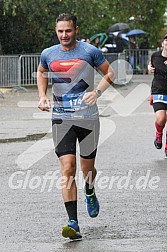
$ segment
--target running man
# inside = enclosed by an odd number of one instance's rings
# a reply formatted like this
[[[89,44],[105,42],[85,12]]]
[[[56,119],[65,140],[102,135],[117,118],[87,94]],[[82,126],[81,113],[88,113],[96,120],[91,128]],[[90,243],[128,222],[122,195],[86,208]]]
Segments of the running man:
[[[48,77],[47,73],[49,72],[52,79],[52,86],[54,106],[52,112],[52,134],[55,147],[55,151],[59,159],[61,167],[62,178],[67,178],[62,180],[62,194],[65,206],[68,216],[68,223],[63,227],[62,232],[63,237],[67,237],[73,240],[82,238],[78,224],[77,207],[77,188],[75,180],[76,170],[76,141],[79,141],[80,153],[80,164],[85,182],[85,186],[84,190],[86,199],[87,209],[89,216],[93,218],[97,216],[99,212],[99,203],[96,196],[94,186],[96,174],[95,161],[99,136],[99,115],[96,103],[98,98],[110,85],[114,79],[114,72],[102,54],[99,49],[85,42],[77,41],[76,36],[78,32],[77,19],[74,15],[64,13],[59,16],[56,21],[56,31],[60,44],[43,50],[41,57],[37,75],[37,83],[40,101],[38,107],[43,111],[50,111],[51,105],[49,100],[46,94],[48,85]],[[94,86],[94,68],[99,69],[104,76],[96,88]]]
[[[162,144],[163,130],[164,130],[167,119],[167,67],[167,34],[166,34],[163,39],[162,44],[162,50],[157,52],[153,53],[151,57],[151,61],[148,65],[148,69],[149,73],[154,73],[154,77],[152,83],[151,91],[152,97],[152,103],[155,114],[155,118],[156,136],[154,142],[155,146],[158,150],[162,148]],[[167,132],[166,130],[166,135],[165,154],[165,158],[167,158]]]

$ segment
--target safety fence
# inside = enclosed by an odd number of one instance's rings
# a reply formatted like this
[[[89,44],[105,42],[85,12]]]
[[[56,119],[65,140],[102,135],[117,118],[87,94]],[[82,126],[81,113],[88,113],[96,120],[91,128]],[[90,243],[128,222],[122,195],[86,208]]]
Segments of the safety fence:
[[[0,56],[0,87],[19,87],[23,86],[23,87],[36,85],[36,75],[37,69],[40,59],[40,54],[29,54],[31,55],[11,56]],[[116,62],[118,63],[120,59],[130,63],[133,69],[133,73],[142,74],[146,73],[147,69],[147,64],[149,59],[152,52],[151,50],[147,50],[147,52],[144,50],[127,50],[122,53],[103,53],[105,57],[109,62],[110,63]],[[125,71],[127,70],[129,69],[125,69]]]
[[[0,56],[0,87],[7,87],[14,86],[18,85],[19,73],[19,66],[18,61],[19,57],[17,56]]]
[[[31,54],[33,55],[9,56],[11,55],[5,56],[0,56],[0,87],[12,87],[27,86],[31,86],[36,85],[36,75],[37,69],[40,59],[40,54]]]
[[[115,53],[107,54],[106,52],[105,56],[110,63],[113,62],[113,59],[115,60],[122,59],[129,63],[133,71],[133,74],[147,74],[147,67],[149,62],[151,58],[152,53],[156,51],[157,50],[147,49],[127,49],[122,53]],[[128,64],[126,70],[128,71]],[[111,58],[112,60],[110,60]]]
[[[125,58],[130,64],[133,70],[133,74],[146,74],[147,72],[147,67],[151,57],[151,55],[154,51],[153,50],[137,49],[133,49],[129,50],[125,50]]]
[[[19,65],[18,84],[20,86],[25,86],[36,85],[36,78],[37,68],[39,64],[40,58],[40,54],[38,55],[37,53],[36,55],[32,54],[33,55],[22,55],[19,57],[18,64]]]

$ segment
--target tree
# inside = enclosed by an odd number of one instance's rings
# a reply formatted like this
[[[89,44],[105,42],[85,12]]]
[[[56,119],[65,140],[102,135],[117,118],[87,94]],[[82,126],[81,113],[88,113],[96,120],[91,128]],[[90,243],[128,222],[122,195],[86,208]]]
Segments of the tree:
[[[148,38],[149,36],[150,45],[152,45],[152,47],[156,47],[157,43],[161,37],[161,32],[164,26],[164,17],[165,9],[167,5],[167,0],[134,0],[136,1],[129,0],[125,0],[123,1],[115,1],[115,3],[113,7],[113,13],[115,20],[115,22],[126,22],[130,24],[131,29],[142,29],[147,32]],[[130,17],[133,17],[132,21],[129,21]],[[113,5],[113,0],[112,3]]]
[[[55,20],[59,13],[66,12],[71,12],[77,15],[80,28],[79,35],[80,38],[86,38],[91,36],[96,33],[102,32],[106,32],[109,26],[117,22],[124,22],[129,23],[131,29],[136,28],[145,30],[148,35],[150,43],[153,47],[156,47],[161,35],[161,31],[164,25],[164,18],[165,8],[167,5],[167,0],[123,0],[125,1],[119,0],[92,0],[91,2],[88,0],[52,0],[48,1],[40,0],[35,1],[31,0],[0,0],[0,15],[1,13],[0,32],[1,35],[0,40],[4,54],[17,54],[25,52],[26,53],[35,53],[40,52],[44,48],[50,46],[51,42],[51,39],[55,33],[54,29],[55,27]],[[132,22],[130,21],[130,17],[134,17]]]

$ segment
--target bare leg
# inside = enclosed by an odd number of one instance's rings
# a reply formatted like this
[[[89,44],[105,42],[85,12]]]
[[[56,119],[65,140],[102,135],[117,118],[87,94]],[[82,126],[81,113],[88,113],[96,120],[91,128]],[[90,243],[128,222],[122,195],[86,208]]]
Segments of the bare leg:
[[[83,237],[80,233],[80,229],[78,225],[77,212],[77,189],[75,180],[76,168],[76,156],[71,154],[66,155],[62,156],[59,159],[61,164],[62,176],[62,193],[66,209],[69,219],[69,221],[67,225],[63,227],[62,232],[62,236],[67,238],[67,237],[73,240],[79,240]]]
[[[62,178],[62,193],[64,201],[64,202],[75,201],[77,200],[77,191],[75,179],[76,169],[76,156],[71,154],[67,154],[69,155],[64,155],[59,158],[61,164]]]
[[[94,187],[95,179],[97,171],[96,170],[94,166],[95,162],[95,159],[86,159],[82,158],[80,159],[81,167],[86,184],[85,185],[86,200],[87,206],[87,210],[90,217],[97,217],[97,216],[99,212],[99,203],[95,194]]]
[[[85,159],[81,157],[80,160],[81,167],[83,174],[83,178],[84,176],[85,182],[86,182],[90,185],[93,185],[94,183],[94,182],[96,175],[97,172],[94,166],[95,162],[95,161],[94,157],[93,159]]]
[[[155,112],[156,122],[155,120],[156,134],[156,138],[154,142],[155,146],[157,149],[161,149],[162,147],[162,142],[163,130],[165,126],[166,120],[166,111],[164,110],[159,110]]]
[[[159,124],[157,125],[164,126],[167,120],[167,118],[166,111],[164,110],[159,110],[155,112],[156,122]]]

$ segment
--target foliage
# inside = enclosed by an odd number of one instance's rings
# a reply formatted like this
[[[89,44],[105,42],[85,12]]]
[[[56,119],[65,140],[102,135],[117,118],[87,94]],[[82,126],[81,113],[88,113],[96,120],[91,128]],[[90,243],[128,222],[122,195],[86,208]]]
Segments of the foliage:
[[[0,28],[0,42],[2,45],[3,53],[6,54],[33,53],[41,52],[42,49],[51,45],[51,39],[54,35],[55,20],[59,13],[66,12],[71,12],[77,15],[78,19],[78,24],[80,28],[79,38],[86,38],[91,36],[96,33],[102,32],[106,32],[109,26],[117,22],[125,22],[129,24],[132,29],[136,28],[145,30],[149,36],[150,45],[156,47],[161,35],[161,31],[164,25],[164,16],[165,8],[167,5],[167,0],[123,0],[102,0],[104,1],[96,0],[52,0],[48,1],[40,0],[35,1],[29,0],[0,0],[0,13],[1,17]],[[135,17],[131,20],[130,22],[130,17]]]

